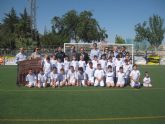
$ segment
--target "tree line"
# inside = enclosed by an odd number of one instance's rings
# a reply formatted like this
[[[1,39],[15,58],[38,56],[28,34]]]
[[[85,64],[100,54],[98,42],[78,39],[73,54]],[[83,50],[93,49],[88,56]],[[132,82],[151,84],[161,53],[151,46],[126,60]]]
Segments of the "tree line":
[[[1,22],[0,25],[0,48],[4,48],[15,49],[20,47],[31,48],[35,46],[41,47],[39,46],[63,45],[63,43],[66,43],[72,41],[79,43],[77,42],[85,42],[90,43],[94,41],[97,42],[105,40],[108,36],[105,29],[100,26],[97,20],[93,17],[93,13],[91,11],[87,11],[85,10],[79,13],[75,10],[71,10],[65,13],[64,15],[60,16],[54,16],[51,21],[51,30],[47,31],[45,27],[44,34],[39,34],[38,30],[32,28],[32,23],[31,18],[28,14],[25,7],[23,12],[18,15],[17,15],[16,11],[13,7],[9,12],[4,14],[5,16]],[[144,40],[147,40],[153,48],[157,49],[162,43],[164,36],[165,30],[164,25],[164,21],[161,17],[157,15],[152,15],[154,16],[149,17],[149,20],[142,23],[138,23],[135,27],[135,32],[136,34],[134,40],[136,42],[140,42]],[[118,35],[116,35],[115,39],[115,43],[117,43],[124,44],[125,42],[124,38]]]

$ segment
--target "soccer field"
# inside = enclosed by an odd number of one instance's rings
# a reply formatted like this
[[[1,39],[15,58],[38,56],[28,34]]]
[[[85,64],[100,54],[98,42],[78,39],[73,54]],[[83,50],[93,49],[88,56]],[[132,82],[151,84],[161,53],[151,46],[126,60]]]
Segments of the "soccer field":
[[[148,71],[151,77],[153,87],[149,88],[133,89],[128,86],[124,88],[112,88],[90,87],[68,87],[52,89],[53,88],[48,88],[42,89],[36,88],[16,87],[16,66],[0,66],[0,124],[45,124],[51,123],[64,124],[78,124],[76,123],[85,124],[108,124],[112,123],[117,124],[121,123],[124,124],[133,124],[137,123],[146,124],[165,124],[165,75],[165,66],[139,66],[140,71],[143,79],[144,72]]]

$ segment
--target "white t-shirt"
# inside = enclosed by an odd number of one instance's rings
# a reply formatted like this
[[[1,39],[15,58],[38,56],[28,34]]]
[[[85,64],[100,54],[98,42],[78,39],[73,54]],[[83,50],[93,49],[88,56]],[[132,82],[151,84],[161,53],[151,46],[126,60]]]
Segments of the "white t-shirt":
[[[116,70],[117,71],[119,71],[119,69],[123,64],[123,63],[122,59],[118,60],[117,58],[115,62]]]
[[[140,75],[140,71],[138,70],[132,70],[130,74],[130,78],[131,76],[134,81],[135,81],[139,79]]]
[[[20,52],[16,55],[16,62],[20,62],[21,61],[26,60],[26,55]]]
[[[124,77],[125,79],[125,73],[123,72],[124,73],[118,72],[117,75],[118,79],[117,82],[124,82],[125,81]]]
[[[101,78],[105,76],[105,74],[103,70],[97,70],[99,69],[95,70],[94,77],[99,78]]]
[[[35,74],[30,74],[32,75],[28,74],[26,77],[26,81],[29,82],[35,82],[37,78],[36,78]]]
[[[76,72],[75,71],[73,72],[70,70],[69,69],[67,76],[68,79],[72,80],[76,79],[77,75],[76,77]]]
[[[50,73],[51,71],[52,66],[50,62],[45,61],[44,64],[44,68],[43,66],[44,73]]]
[[[54,67],[58,66],[55,64],[57,64],[57,60],[51,59],[50,62],[53,67]]]
[[[124,64],[123,66],[123,70],[125,74],[126,78],[130,75],[131,69],[130,65],[128,65]]]
[[[68,71],[70,66],[70,62],[65,60],[64,61],[64,67],[65,71]]]
[[[57,80],[58,77],[58,73],[55,73],[51,72],[50,76],[51,80]]]
[[[60,62],[57,62],[57,72],[60,73],[60,69],[64,67],[64,63]]]
[[[100,65],[101,63],[101,67],[104,71],[105,69],[106,71],[107,61],[102,59],[100,60],[99,61]]]
[[[96,70],[98,62],[99,61],[93,60],[92,60],[93,65],[93,69],[94,67]]]
[[[93,60],[95,55],[99,58],[100,56],[100,50],[98,49],[92,49],[90,53],[90,59]]]
[[[86,65],[86,62],[81,60],[78,62],[80,68],[81,66],[85,72]]]
[[[114,81],[114,72],[113,71],[109,72],[111,71],[107,71],[106,74],[106,82]]]
[[[40,73],[38,75],[38,81],[43,82],[41,83],[45,82],[45,75]]]
[[[85,73],[86,71],[86,73],[88,77],[89,78],[94,77],[94,75],[95,69],[93,68],[87,67]]]
[[[72,60],[70,64],[72,65],[70,66],[73,66],[75,70],[78,66],[78,61]]]
[[[144,77],[143,82],[149,84],[151,83],[151,81],[150,77]]]

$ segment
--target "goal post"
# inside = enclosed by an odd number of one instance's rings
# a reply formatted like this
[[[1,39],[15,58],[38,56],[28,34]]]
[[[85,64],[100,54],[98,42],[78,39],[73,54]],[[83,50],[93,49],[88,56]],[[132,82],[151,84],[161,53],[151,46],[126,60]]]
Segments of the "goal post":
[[[107,48],[110,50],[108,51],[113,51],[113,47],[115,46],[117,47],[119,52],[121,51],[121,47],[124,46],[126,47],[126,51],[130,53],[130,55],[132,58],[132,64],[133,62],[133,56],[134,52],[132,51],[134,51],[133,44],[119,44],[105,43],[99,43],[101,42],[97,43],[98,50],[99,48],[101,52],[104,52],[105,48]],[[64,43],[64,51],[65,53],[69,53],[70,50],[72,45],[74,45],[76,50],[79,54],[80,51],[80,49],[82,46],[89,55],[90,53],[90,52],[93,47],[93,43]]]

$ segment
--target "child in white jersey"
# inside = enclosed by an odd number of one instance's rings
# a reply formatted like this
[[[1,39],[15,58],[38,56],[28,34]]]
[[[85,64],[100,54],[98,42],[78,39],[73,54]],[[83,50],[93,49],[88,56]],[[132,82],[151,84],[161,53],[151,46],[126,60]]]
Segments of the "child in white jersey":
[[[67,75],[68,85],[71,86],[75,86],[77,81],[76,74],[76,73],[73,66],[70,66],[70,70],[69,70]]]
[[[102,88],[105,84],[104,85],[105,74],[102,68],[101,69],[101,64],[97,64],[97,69],[95,71],[94,75],[95,79],[94,86],[102,86]]]
[[[87,84],[89,86],[93,86],[94,84],[94,75],[95,69],[93,67],[93,63],[91,62],[89,62],[89,67],[88,65],[86,69],[87,79],[88,77]]]
[[[26,86],[30,88],[34,86],[36,86],[37,82],[37,78],[33,72],[32,69],[29,69],[29,71],[26,77],[26,82],[27,82]]]
[[[49,84],[53,87],[51,88],[56,88],[54,87],[59,86],[58,78],[58,74],[57,69],[56,67],[53,67],[53,69],[50,75],[51,77],[51,84]]]
[[[139,80],[140,80],[140,72],[137,68],[137,66],[135,63],[133,66],[133,70],[131,71],[130,76],[131,84],[130,82],[131,87],[136,88],[140,88],[141,84]]]
[[[38,79],[37,77],[38,81],[38,86],[39,88],[44,87],[45,89],[45,85],[46,79],[42,68],[41,68],[39,73],[38,74]]]
[[[78,61],[76,60],[76,56],[73,56],[72,59],[71,63],[69,64],[75,68],[73,69],[77,69],[78,67]]]
[[[65,56],[64,61],[64,68],[66,75],[68,73],[70,65],[69,57],[67,56]]]
[[[130,73],[132,70],[131,71],[132,68],[130,64],[129,66],[129,60],[126,59],[124,65],[123,66],[123,70],[125,74],[125,85],[128,85],[130,82]]]
[[[150,76],[149,76],[148,72],[145,72],[145,76],[143,80],[143,86],[146,87],[152,87],[151,80]]]
[[[84,71],[86,68],[86,61],[85,63],[84,58],[81,54],[80,57],[80,59],[78,63],[80,68],[81,67],[82,67]]]
[[[56,64],[58,74],[59,73],[60,73],[61,68],[64,68],[64,64],[59,57],[58,60]]]
[[[43,66],[44,73],[45,75],[46,80],[45,84],[46,82],[45,87],[49,84],[47,83],[50,83],[50,75],[52,68],[52,64],[50,62],[50,58],[51,57],[47,56]]]
[[[117,72],[117,80],[116,87],[124,87],[125,81],[125,73],[123,71],[123,67],[120,67],[119,70],[119,72]]]
[[[105,72],[106,70],[107,62],[105,54],[104,53],[101,57],[101,59],[99,61],[100,65],[101,63],[101,67]]]
[[[94,57],[94,59],[92,61],[93,64],[93,68],[97,69],[95,68],[97,68],[97,64],[100,62],[98,62],[98,58],[95,54]]]
[[[67,78],[65,72],[66,71],[62,68],[61,67],[60,72],[58,75],[58,83],[60,87],[67,85],[67,79],[66,81]]]
[[[115,86],[114,81],[114,73],[112,69],[112,67],[113,66],[109,65],[107,70],[106,73],[106,86],[109,87],[114,87]]]
[[[87,78],[86,74],[83,69],[84,68],[80,67],[78,68],[77,79],[77,85],[80,86],[87,86]]]

